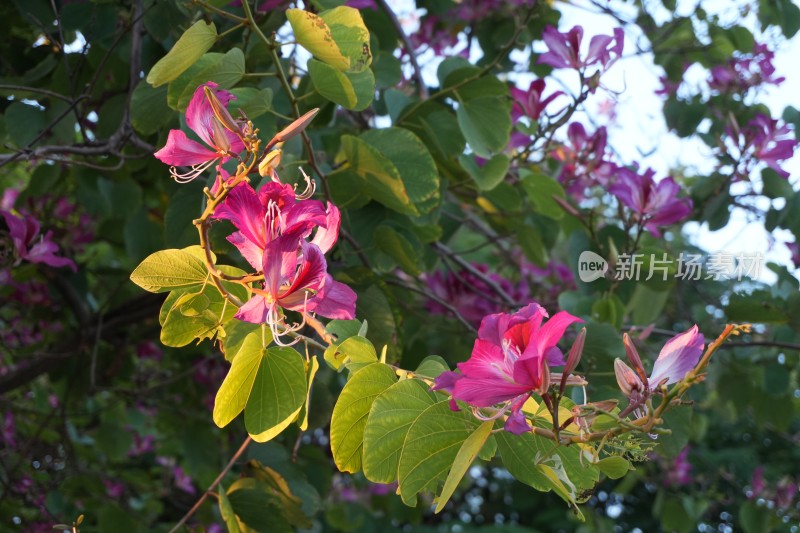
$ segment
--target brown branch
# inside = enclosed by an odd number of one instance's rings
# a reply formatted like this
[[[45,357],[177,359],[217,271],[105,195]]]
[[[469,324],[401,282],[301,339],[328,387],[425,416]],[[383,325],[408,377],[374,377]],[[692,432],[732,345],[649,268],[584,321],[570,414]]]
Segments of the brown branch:
[[[252,440],[249,435],[244,441],[240,447],[214,481],[210,485],[193,506],[170,531],[169,533],[176,533],[197,511],[207,498],[232,468],[236,462],[246,450]]]
[[[439,242],[436,242],[431,245],[438,253],[447,257],[488,285],[507,305],[514,306],[519,304],[497,283],[467,261],[456,254],[445,245]]]

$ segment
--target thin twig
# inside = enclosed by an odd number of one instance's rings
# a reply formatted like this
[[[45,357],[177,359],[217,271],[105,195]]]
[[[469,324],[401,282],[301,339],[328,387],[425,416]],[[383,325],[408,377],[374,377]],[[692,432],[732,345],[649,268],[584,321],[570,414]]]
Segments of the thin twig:
[[[248,436],[237,451],[233,456],[225,467],[192,507],[170,531],[169,533],[176,533],[197,511],[207,498],[232,468],[236,462],[246,450],[252,440],[250,436]]]
[[[386,15],[394,27],[409,57],[414,73],[414,78],[417,84],[418,93],[421,100],[426,100],[429,96],[428,89],[424,81],[419,63],[418,63],[415,50],[408,36],[403,29],[401,24],[394,12],[385,0],[375,0],[377,4]]]

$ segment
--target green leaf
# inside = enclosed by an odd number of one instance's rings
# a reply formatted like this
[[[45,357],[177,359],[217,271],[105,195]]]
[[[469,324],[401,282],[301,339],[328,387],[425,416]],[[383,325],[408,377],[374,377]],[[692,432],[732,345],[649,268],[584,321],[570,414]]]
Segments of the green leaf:
[[[452,466],[463,443],[479,424],[477,420],[470,412],[464,410],[456,412],[450,411],[450,400],[443,400],[425,409],[414,421],[408,431],[401,453],[398,469],[400,495],[406,505],[413,505],[418,493],[425,490],[435,492],[439,483]]]
[[[437,398],[425,382],[415,379],[406,379],[392,385],[378,396],[372,404],[363,437],[363,467],[365,477],[375,483],[389,483],[398,480],[398,468],[402,447],[409,429],[419,415],[437,402]]]
[[[228,108],[232,116],[238,116],[238,110],[242,110],[249,120],[268,112],[272,108],[273,92],[271,88],[259,89],[248,87],[243,88],[236,88],[229,91],[237,98],[230,102]]]
[[[456,112],[459,125],[467,141],[474,152],[481,157],[490,158],[492,154],[503,150],[507,145],[509,141],[512,125],[510,114],[512,103],[506,98],[487,96],[459,102],[459,106]]]
[[[598,461],[594,464],[600,469],[600,471],[611,479],[618,479],[624,476],[628,472],[634,469],[629,461],[619,456],[609,456]]]
[[[209,50],[216,40],[217,32],[214,23],[207,24],[201,19],[183,33],[171,50],[152,67],[146,79],[153,87],[157,87],[175,79],[197,61],[203,54]]]
[[[330,430],[331,448],[335,463],[340,471],[354,473],[362,469],[362,454],[364,431],[372,403],[379,394],[396,382],[395,372],[387,365],[379,363],[373,363],[362,368],[353,374],[347,383],[338,399],[333,411]]]
[[[435,513],[441,512],[449,500],[456,488],[486,442],[490,435],[495,421],[485,421],[464,441],[456,456],[451,469],[446,479],[441,493],[437,499],[437,504],[435,509]]]
[[[374,75],[370,69],[355,73],[342,72],[325,63],[311,58],[308,62],[308,69],[311,80],[316,90],[325,98],[347,109],[359,111],[366,109],[373,100],[375,91],[375,80]]]
[[[394,127],[390,128],[368,130],[358,138],[367,143],[388,159],[399,175],[407,198],[406,202],[410,203],[413,208],[411,214],[423,214],[432,210],[439,202],[439,176],[435,161],[425,145],[418,137],[408,130],[403,128]],[[371,191],[371,182],[367,177],[367,191]],[[383,203],[381,199],[373,196],[376,200]]]
[[[287,533],[294,531],[283,512],[281,501],[273,495],[265,483],[255,478],[241,478],[232,483],[227,492],[228,499],[238,519],[240,530],[249,533],[253,531],[260,533]]]
[[[488,191],[493,189],[503,181],[508,171],[510,163],[508,157],[504,154],[496,154],[487,161],[482,166],[478,166],[474,158],[467,155],[462,155],[458,158],[461,165],[470,175],[475,181],[480,191]]]
[[[265,442],[288,426],[297,416],[307,397],[308,387],[304,360],[298,352],[289,347],[273,347],[262,351],[261,361],[245,409],[244,417],[245,427],[256,442]],[[251,341],[251,350],[261,344],[260,335],[256,334],[255,342]],[[246,339],[243,349],[247,347]]]
[[[218,504],[221,518],[223,519],[229,533],[240,533],[239,523],[232,506],[227,496],[226,492],[221,483],[218,488]]]
[[[260,332],[253,332],[246,337],[240,349],[235,356],[231,367],[215,397],[215,403],[212,416],[215,423],[218,427],[224,427],[243,411],[246,405],[261,364],[265,350],[261,340]]]
[[[174,118],[174,114],[167,104],[167,87],[155,88],[141,80],[136,87],[131,98],[131,122],[134,128],[141,134],[148,135],[155,133]]]
[[[206,266],[203,261],[184,250],[174,249],[170,249],[157,252],[147,257],[133,272],[130,277],[133,282],[147,291],[156,293],[189,288],[204,285],[209,275]]]
[[[554,199],[554,197],[566,198],[565,191],[559,182],[543,174],[534,174],[528,173],[521,179],[521,184],[531,202],[532,202],[538,212],[547,217],[556,220],[560,220],[564,215],[564,210]]]
[[[337,345],[330,346],[324,353],[324,360],[334,369],[338,371],[344,364],[352,370],[359,369],[364,366],[377,362],[377,353],[372,343],[364,337],[358,336],[354,336],[346,339]]]
[[[371,63],[370,38],[369,33],[358,10],[344,5],[336,8],[322,12],[318,15],[299,9],[288,9],[286,15],[295,34],[297,42],[318,59],[340,71],[361,72],[367,69]]]
[[[383,224],[375,228],[374,237],[374,241],[378,249],[392,258],[404,272],[412,276],[416,277],[421,274],[420,264],[420,258],[417,251],[421,248],[419,241],[415,239],[417,245],[416,247],[403,235],[387,225]]]
[[[306,398],[299,417],[299,421],[298,425],[301,431],[306,431],[308,428],[308,418],[309,414],[308,410],[310,405],[311,393],[314,379],[320,366],[318,358],[316,356],[312,356],[309,363],[307,365],[307,373],[306,377],[307,383],[307,389]]]
[[[177,110],[184,112],[187,107],[197,88],[201,85],[209,81],[217,83],[218,87],[222,89],[229,89],[241,80],[245,71],[245,60],[244,53],[238,48],[233,48],[223,55],[213,54],[217,58],[204,68],[195,73],[189,81],[184,85],[177,102]]]
[[[4,112],[4,116],[8,135],[16,146],[22,148],[27,146],[47,127],[47,118],[45,112],[35,106],[19,102],[12,102]]]
[[[305,401],[307,390],[306,372],[303,358],[294,349],[283,347],[266,348],[263,343],[261,332],[257,330],[246,337],[234,359],[231,367],[216,396],[212,420],[220,427],[224,427],[244,410],[245,427],[256,442],[265,442],[279,433],[295,419]]]
[[[423,359],[414,371],[414,374],[429,379],[434,379],[444,372],[450,370],[450,368],[446,361],[441,357],[437,355],[430,355]]]

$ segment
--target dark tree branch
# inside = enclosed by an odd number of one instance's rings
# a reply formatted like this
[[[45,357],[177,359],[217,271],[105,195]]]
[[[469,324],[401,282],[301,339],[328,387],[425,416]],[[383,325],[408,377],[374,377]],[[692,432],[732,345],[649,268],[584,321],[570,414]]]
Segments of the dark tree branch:
[[[423,79],[422,72],[416,57],[416,52],[408,36],[403,29],[401,24],[396,15],[385,0],[376,0],[377,4],[386,15],[394,27],[409,57],[413,70],[415,80],[417,84],[418,93],[421,100],[426,100],[429,96],[428,89]]]

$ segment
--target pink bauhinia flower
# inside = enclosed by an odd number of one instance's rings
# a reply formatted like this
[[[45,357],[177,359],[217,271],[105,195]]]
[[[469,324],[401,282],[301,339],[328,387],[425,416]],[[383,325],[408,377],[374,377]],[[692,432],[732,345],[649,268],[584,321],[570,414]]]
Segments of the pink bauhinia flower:
[[[580,47],[583,36],[583,27],[576,25],[566,33],[562,33],[552,26],[546,27],[542,37],[549,50],[539,57],[538,63],[550,65],[555,68],[571,68],[579,70],[598,63],[605,69],[620,57],[624,44],[624,31],[620,28],[615,28],[612,35],[597,35],[591,38],[587,54],[583,60],[580,56]]]
[[[582,320],[563,311],[543,324],[549,314],[535,302],[513,314],[499,313],[483,318],[470,360],[458,364],[458,372],[445,372],[435,380],[433,390],[446,390],[452,393],[452,398],[466,403],[479,409],[505,403],[505,407],[498,411],[498,416],[504,414],[510,406],[510,416],[506,419],[505,430],[518,434],[529,431],[530,427],[520,409],[532,392],[544,393],[549,387],[551,378],[549,366],[563,366],[565,362],[563,354],[556,345],[569,325]]]
[[[236,97],[231,93],[218,87],[215,82],[207,82],[197,88],[186,110],[186,122],[189,128],[198,135],[205,145],[192,140],[181,130],[170,130],[166,145],[154,154],[156,158],[171,166],[170,173],[176,181],[183,183],[194,179],[215,163],[222,163],[235,156],[245,148],[241,132],[227,112],[227,104]],[[185,173],[180,173],[175,169],[179,166],[190,166],[191,170]]]
[[[237,247],[248,262],[265,276],[263,288],[253,289],[254,296],[239,309],[235,318],[248,322],[269,324],[277,340],[280,333],[278,326],[286,327],[282,317],[281,308],[302,312],[314,312],[329,318],[350,319],[354,318],[356,294],[348,287],[334,280],[328,273],[324,254],[332,248],[338,237],[340,214],[336,206],[313,200],[297,200],[291,186],[268,182],[257,193],[249,183],[244,182],[233,188],[215,214],[215,218],[230,220],[238,230],[227,238]]]
[[[618,384],[623,393],[630,399],[630,407],[625,411],[638,409],[654,391],[658,391],[660,387],[681,381],[693,369],[697,366],[704,349],[704,337],[696,324],[686,331],[675,336],[665,343],[655,363],[650,376],[646,376],[641,360],[635,346],[626,332],[623,337],[627,357],[633,368],[629,367],[620,359],[615,359],[614,368]]]
[[[609,191],[618,198],[620,202],[629,208],[633,213],[636,221],[657,237],[661,236],[660,227],[670,225],[682,220],[690,214],[693,206],[691,199],[687,198],[678,198],[681,188],[671,177],[663,179],[656,183],[653,178],[655,173],[651,168],[642,173],[626,168],[619,167],[618,172],[618,177],[616,182],[610,186]]]
[[[555,91],[546,97],[542,97],[546,87],[546,83],[544,79],[538,79],[531,82],[527,90],[514,87],[509,88],[513,100],[512,117],[515,121],[524,116],[537,121],[549,103],[559,96],[565,94],[561,91]]]
[[[33,263],[46,264],[53,267],[69,266],[73,271],[77,271],[77,267],[71,259],[57,256],[59,249],[58,245],[52,241],[52,231],[47,232],[44,236],[40,236],[40,225],[37,219],[30,215],[24,214],[18,216],[8,211],[0,210],[0,214],[5,220],[10,236],[18,257],[17,262],[24,260]]]

